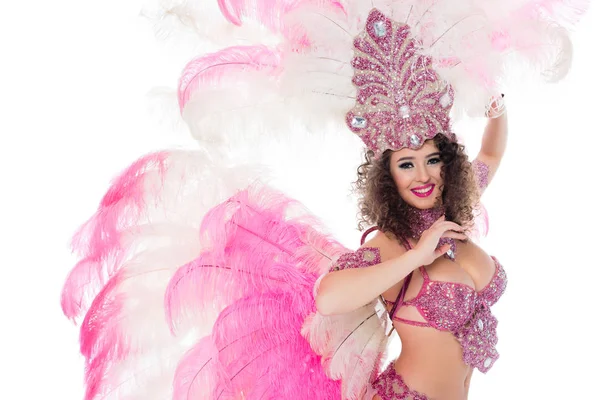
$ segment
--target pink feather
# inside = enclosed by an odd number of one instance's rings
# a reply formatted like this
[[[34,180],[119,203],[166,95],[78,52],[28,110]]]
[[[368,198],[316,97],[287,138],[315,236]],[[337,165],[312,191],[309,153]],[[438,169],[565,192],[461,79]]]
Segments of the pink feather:
[[[338,1],[326,0],[217,0],[220,10],[227,20],[234,25],[241,26],[244,19],[251,19],[258,22],[274,32],[281,33],[286,29],[285,25],[286,17],[289,13],[303,6],[315,6],[319,8],[324,8],[344,10],[343,4]]]
[[[194,220],[196,209],[203,209],[222,193],[218,180],[204,181],[205,177],[216,169],[210,169],[213,164],[202,160],[198,153],[173,151],[151,154],[138,160],[115,180],[102,201],[97,213],[78,232],[73,242],[82,257],[69,276],[64,286],[62,304],[66,315],[73,319],[85,315],[81,324],[80,344],[86,363],[86,399],[133,398],[159,398],[170,397],[170,385],[178,358],[202,332],[182,332],[182,337],[172,336],[165,318],[164,307],[164,296],[167,285],[177,268],[196,258],[200,248],[198,233],[200,218]],[[158,389],[149,395],[153,384]]]
[[[524,13],[530,12],[535,13],[540,13],[544,17],[555,21],[562,25],[565,24],[574,25],[578,23],[583,15],[586,13],[590,5],[590,0],[533,0],[521,10]]]
[[[95,215],[82,226],[75,235],[72,242],[72,249],[83,257],[72,270],[67,278],[62,291],[61,302],[63,311],[67,317],[74,319],[86,312],[91,301],[105,284],[116,272],[126,256],[125,247],[122,241],[122,232],[137,224],[143,213],[146,206],[144,195],[148,190],[157,189],[147,187],[147,175],[164,175],[167,152],[158,152],[144,156],[134,163],[115,179],[111,187],[103,198]]]
[[[255,71],[262,72],[267,76],[276,76],[280,65],[280,54],[276,51],[262,45],[255,46],[240,46],[230,47],[217,52],[199,57],[189,62],[184,69],[179,80],[178,91],[178,98],[180,109],[182,111],[192,95],[202,87],[217,87],[224,84],[227,79],[234,81],[239,80],[244,71]]]
[[[246,399],[324,399],[340,398],[340,384],[326,377],[320,363],[320,358],[311,350],[309,345],[299,332],[304,319],[314,308],[314,301],[303,290],[297,293],[275,292],[254,295],[241,299],[224,310],[215,324],[213,334],[201,340],[192,352],[196,359],[188,357],[182,362],[175,377],[175,400],[202,398],[226,399],[237,398],[235,394],[244,393]],[[195,373],[190,368],[191,364],[196,366]]]
[[[344,248],[337,242],[311,227],[320,225],[313,217],[308,217],[305,210],[300,218],[286,220],[286,214],[295,208],[300,208],[299,204],[279,193],[257,186],[241,192],[229,200],[209,211],[204,218],[200,230],[200,235],[209,251],[204,253],[195,260],[180,268],[173,277],[165,294],[165,308],[171,328],[176,333],[178,327],[205,321],[228,304],[250,293],[284,289],[291,290],[312,290],[313,281],[307,281],[307,277],[316,277],[327,269],[333,257]],[[293,269],[289,265],[298,266]]]
[[[218,351],[209,335],[199,341],[192,349],[188,351],[177,366],[173,388],[173,399],[204,399],[211,398],[214,388],[218,386],[220,382],[228,380],[224,370],[219,360]],[[211,374],[204,371],[211,371]]]
[[[319,224],[294,201],[268,188],[253,186],[210,211],[203,220],[200,235],[209,245],[206,251],[196,260],[180,268],[171,281],[165,296],[167,314],[173,330],[186,323],[185,319],[212,310],[220,314],[214,323],[212,334],[201,341],[180,366],[181,375],[175,375],[176,399],[209,398],[235,398],[236,393],[243,393],[246,399],[288,398],[293,399],[320,398],[324,399],[339,398],[340,385],[326,376],[320,360],[301,333],[302,324],[309,315],[316,311],[312,290],[318,276],[327,269],[333,258],[343,247],[325,235],[317,233],[314,227]],[[190,365],[197,365],[196,381],[190,382]],[[207,362],[206,358],[216,348],[218,360]],[[208,397],[205,382],[211,382],[215,391]]]

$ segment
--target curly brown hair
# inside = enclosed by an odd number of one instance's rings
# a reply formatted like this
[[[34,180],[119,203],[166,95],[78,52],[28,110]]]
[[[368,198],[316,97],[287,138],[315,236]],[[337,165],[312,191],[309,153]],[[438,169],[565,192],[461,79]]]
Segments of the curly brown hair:
[[[387,149],[379,159],[374,159],[374,153],[368,149],[365,154],[365,162],[357,168],[358,179],[354,183],[354,189],[359,196],[359,220],[358,227],[360,231],[366,226],[376,225],[382,232],[389,232],[398,237],[415,237],[413,231],[415,214],[409,211],[413,208],[401,199],[390,170],[390,161],[393,151]],[[440,152],[440,157],[443,162],[441,176],[444,181],[442,193],[442,204],[447,219],[464,226],[468,229],[472,227],[474,216],[474,210],[479,197],[479,193],[470,162],[463,145],[450,141],[445,135],[439,134],[432,139]]]

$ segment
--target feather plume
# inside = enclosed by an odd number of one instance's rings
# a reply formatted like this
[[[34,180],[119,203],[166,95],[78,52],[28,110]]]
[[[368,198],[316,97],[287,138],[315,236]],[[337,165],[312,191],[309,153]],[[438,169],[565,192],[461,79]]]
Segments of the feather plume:
[[[192,92],[197,91],[200,86],[210,87],[226,85],[232,81],[238,80],[240,74],[247,70],[261,71],[268,76],[276,74],[280,62],[280,58],[276,51],[272,50],[265,46],[239,46],[227,48],[215,53],[199,57],[188,63],[181,74],[178,91],[180,108],[183,109],[188,101]],[[225,76],[229,81],[225,80]]]
[[[380,372],[380,363],[388,343],[387,331],[392,328],[389,320],[380,303],[377,300],[352,312],[340,315],[325,316],[315,313],[305,321],[302,331],[303,336],[308,340],[315,352],[323,357],[322,361],[326,372],[332,379],[342,379],[342,399],[359,400],[370,383],[370,380]]]
[[[183,353],[201,337],[209,332],[212,326],[198,325],[178,331],[178,336],[172,336],[163,306],[166,287],[180,266],[194,260],[203,249],[198,232],[201,219],[208,209],[247,185],[249,181],[256,178],[256,168],[231,168],[221,161],[217,163],[202,152],[173,151],[151,154],[140,159],[117,178],[103,199],[97,213],[79,231],[74,240],[74,249],[80,252],[82,259],[74,268],[65,283],[62,300],[64,313],[73,320],[85,314],[81,326],[81,351],[86,360],[86,399],[162,399],[171,395],[171,384],[176,366]]]
[[[339,385],[324,374],[320,359],[300,333],[305,318],[316,310],[312,290],[318,276],[327,270],[332,261],[344,248],[327,236],[318,232],[319,223],[296,202],[279,193],[256,183],[208,212],[202,223],[200,234],[206,250],[197,260],[181,268],[173,278],[165,295],[166,307],[170,322],[176,331],[182,326],[198,321],[198,316],[213,309],[218,313],[211,335],[201,340],[194,351],[203,361],[196,361],[198,382],[218,382],[211,387],[212,394],[208,396],[206,385],[187,382],[188,372],[181,377],[175,376],[175,387],[185,388],[180,393],[191,393],[189,398],[236,398],[243,392],[246,399],[273,398],[287,398],[294,399],[339,397]],[[216,349],[219,354],[208,363],[200,347]],[[289,371],[293,368],[295,373],[290,376]]]
[[[179,326],[194,325],[209,318],[229,304],[252,293],[276,290],[303,290],[311,291],[317,276],[327,269],[331,261],[344,247],[326,235],[318,232],[314,227],[320,224],[314,217],[298,214],[302,206],[283,195],[256,184],[207,212],[200,227],[200,238],[205,251],[195,260],[180,268],[173,277],[165,295],[165,307],[172,330],[177,331]],[[297,214],[294,218],[286,218],[291,213]],[[204,290],[198,291],[199,286]]]
[[[352,84],[352,40],[364,27],[365,19],[370,9],[375,7],[399,21],[408,23],[424,54],[431,57],[436,71],[454,87],[455,96],[453,114],[456,119],[462,115],[483,116],[490,98],[500,93],[503,87],[512,80],[540,76],[552,82],[562,79],[568,71],[572,54],[571,44],[565,27],[576,23],[590,2],[582,0],[517,0],[478,2],[451,0],[402,1],[378,0],[371,2],[348,1],[343,3],[320,1],[278,2],[239,0],[224,0],[220,4],[229,20],[236,24],[245,24],[246,19],[254,21],[269,30],[278,29],[283,32],[282,41],[277,44],[277,68],[269,69],[274,63],[267,62],[257,63],[268,68],[266,76],[256,68],[250,68],[242,76],[234,69],[224,68],[219,77],[220,88],[192,84],[182,97],[182,107],[189,103],[190,108],[182,110],[195,138],[201,137],[194,131],[223,132],[224,126],[228,139],[221,133],[203,137],[208,141],[234,143],[243,148],[245,141],[238,141],[241,132],[250,140],[257,139],[266,132],[272,132],[271,140],[301,123],[313,132],[345,131],[343,115],[353,106],[357,89]],[[235,90],[225,84],[228,79],[237,82]],[[235,78],[226,75],[237,73]],[[193,95],[194,101],[186,101]]]
[[[121,246],[121,231],[137,223],[142,217],[146,204],[144,196],[147,189],[152,192],[156,188],[146,188],[146,180],[151,175],[160,182],[164,176],[167,153],[161,152],[148,155],[135,162],[116,179],[107,193],[103,198],[96,214],[81,227],[75,235],[72,242],[72,248],[81,254],[82,258],[69,275],[63,289],[62,302],[63,311],[67,317],[74,319],[86,312],[90,302],[107,281],[116,272],[126,256],[126,252]]]

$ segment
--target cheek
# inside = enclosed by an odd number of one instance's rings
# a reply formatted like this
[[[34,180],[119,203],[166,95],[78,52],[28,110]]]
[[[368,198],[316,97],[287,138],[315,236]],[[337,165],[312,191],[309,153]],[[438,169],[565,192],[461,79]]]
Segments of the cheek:
[[[412,179],[408,173],[399,169],[392,172],[393,177],[396,185],[399,190],[403,190],[409,187],[412,181]]]
[[[438,167],[437,165],[432,174],[435,179],[442,183],[443,183],[442,172],[442,167],[440,164]]]

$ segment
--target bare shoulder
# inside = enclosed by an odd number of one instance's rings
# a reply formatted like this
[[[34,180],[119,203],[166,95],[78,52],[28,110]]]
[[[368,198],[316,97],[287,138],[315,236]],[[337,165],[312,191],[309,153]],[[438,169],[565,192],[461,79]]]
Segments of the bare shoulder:
[[[377,248],[380,253],[382,261],[384,261],[401,255],[407,251],[402,245],[400,245],[393,235],[379,231],[377,231],[375,235],[361,246],[361,248],[368,247]]]

